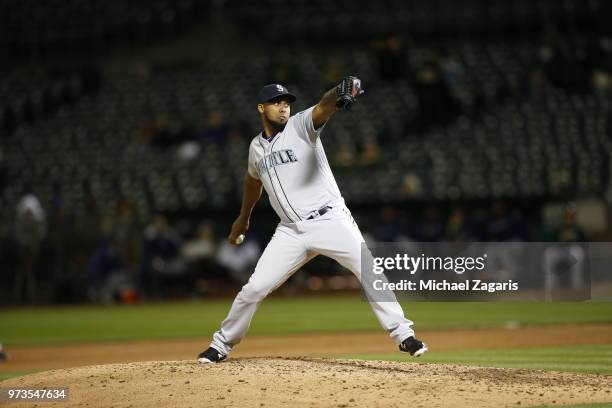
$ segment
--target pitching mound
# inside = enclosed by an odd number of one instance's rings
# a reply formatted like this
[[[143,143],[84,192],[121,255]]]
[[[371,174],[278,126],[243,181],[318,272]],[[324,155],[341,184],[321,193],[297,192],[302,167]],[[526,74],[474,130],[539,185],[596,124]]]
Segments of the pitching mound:
[[[547,404],[561,405],[575,403],[612,401],[612,377],[526,370],[471,367],[447,365],[330,359],[239,358],[215,365],[203,365],[190,361],[147,362],[91,366],[49,371],[3,381],[1,387],[70,387],[69,401],[61,406],[181,407],[254,406],[270,407],[279,406],[371,407],[376,406],[453,407],[529,406]],[[15,407],[26,405],[10,404]]]

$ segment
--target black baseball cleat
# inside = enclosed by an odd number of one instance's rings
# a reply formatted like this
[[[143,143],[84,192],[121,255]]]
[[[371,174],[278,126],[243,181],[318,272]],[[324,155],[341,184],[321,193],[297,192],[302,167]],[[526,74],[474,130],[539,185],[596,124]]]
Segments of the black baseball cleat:
[[[413,336],[412,336],[405,339],[399,346],[400,351],[404,352],[408,352],[412,357],[418,357],[422,355],[428,351],[426,344],[417,339]]]
[[[219,351],[212,347],[210,347],[198,355],[198,362],[206,364],[213,363],[218,363],[226,359],[228,355],[222,355]]]

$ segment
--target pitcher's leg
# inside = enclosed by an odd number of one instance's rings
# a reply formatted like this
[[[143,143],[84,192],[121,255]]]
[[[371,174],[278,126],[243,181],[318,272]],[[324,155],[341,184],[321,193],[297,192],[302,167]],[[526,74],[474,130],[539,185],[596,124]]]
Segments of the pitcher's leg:
[[[307,240],[313,249],[323,255],[332,258],[351,271],[363,284],[361,274],[361,245],[364,241],[363,237],[351,216],[347,213],[347,217],[343,217],[312,223],[312,229],[308,231]],[[385,294],[385,301],[370,300],[369,302],[377,318],[382,326],[390,335],[397,345],[409,337],[415,335],[412,328],[413,322],[405,318],[403,310],[392,292]],[[373,295],[367,298],[372,299]]]
[[[254,272],[247,283],[243,287],[236,297],[226,318],[222,323],[220,330],[214,333],[211,346],[226,355],[230,352],[233,346],[237,344],[244,338],[254,315],[259,305],[267,295],[283,283],[304,264],[314,256],[307,252],[304,242],[298,235],[288,227],[279,226],[271,240],[264,251],[257,264]]]

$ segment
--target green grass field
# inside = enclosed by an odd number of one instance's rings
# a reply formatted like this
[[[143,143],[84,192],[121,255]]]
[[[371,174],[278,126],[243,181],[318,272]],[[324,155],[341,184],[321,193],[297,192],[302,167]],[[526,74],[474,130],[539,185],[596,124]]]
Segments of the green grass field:
[[[561,406],[564,408],[610,408],[612,407],[612,403],[597,403],[595,404],[586,404],[566,405]],[[548,408],[559,407],[558,405],[556,406],[552,405],[554,406],[546,406],[532,407],[535,408]]]
[[[5,380],[11,378],[23,376],[29,374],[30,374],[37,371],[12,371],[10,372],[0,372],[0,381]]]
[[[604,345],[588,345],[546,348],[498,349],[474,350],[468,350],[457,352],[438,352],[426,354],[416,362],[423,363],[439,363],[515,368],[536,369],[558,371],[581,372],[612,375],[612,344]],[[349,358],[373,360],[405,361],[409,358],[402,354],[364,354],[348,356]]]
[[[31,308],[8,308],[0,310],[0,341],[8,346],[30,344],[54,344],[80,342],[132,340],[173,339],[207,336],[216,329],[229,310],[230,300],[211,301],[147,304],[120,306],[83,306]],[[414,320],[416,330],[503,326],[507,324],[538,325],[597,323],[612,323],[612,302],[552,303],[519,302],[511,303],[440,303],[415,302],[403,304],[407,316]],[[369,306],[357,296],[344,297],[272,298],[265,301],[256,315],[249,334],[260,335],[298,333],[379,330],[379,326]]]

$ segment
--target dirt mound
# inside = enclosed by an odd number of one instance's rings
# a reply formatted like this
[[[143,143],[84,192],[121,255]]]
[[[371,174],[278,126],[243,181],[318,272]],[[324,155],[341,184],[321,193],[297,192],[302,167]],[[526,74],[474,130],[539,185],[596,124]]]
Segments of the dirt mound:
[[[365,407],[380,406],[445,407],[468,406],[472,407],[554,405],[590,402],[612,402],[612,376],[576,374],[525,370],[374,361],[297,358],[235,358],[218,365],[204,365],[191,361],[145,362],[91,366],[49,371],[11,379],[0,383],[0,387],[70,387],[70,398],[61,406],[183,407],[196,406],[217,407],[238,406],[242,407],[307,406]],[[11,404],[13,408],[27,405]]]

